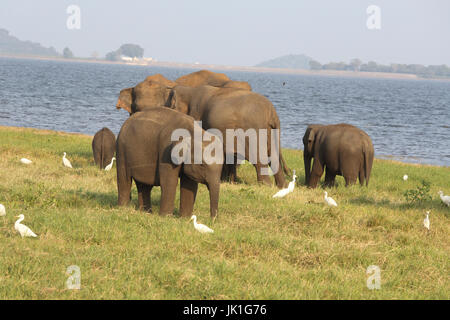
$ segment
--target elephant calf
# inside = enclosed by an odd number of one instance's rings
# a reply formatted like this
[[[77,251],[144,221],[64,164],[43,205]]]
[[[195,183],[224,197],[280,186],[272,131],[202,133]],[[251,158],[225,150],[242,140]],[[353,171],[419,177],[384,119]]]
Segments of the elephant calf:
[[[117,141],[117,169],[118,205],[125,205],[129,204],[132,180],[135,181],[138,191],[139,206],[141,210],[151,211],[151,190],[153,186],[161,186],[160,215],[173,214],[177,184],[180,176],[180,216],[191,216],[199,183],[203,183],[208,187],[210,198],[210,207],[211,217],[216,217],[218,206],[222,162],[216,163],[210,159],[199,159],[202,161],[192,161],[196,147],[188,147],[179,163],[174,163],[172,159],[172,149],[180,147],[180,141],[172,142],[172,133],[178,129],[189,133],[190,137],[194,137],[194,119],[189,116],[165,107],[157,107],[146,109],[131,116],[124,123],[120,131]],[[212,142],[196,141],[190,143],[190,146],[200,145],[204,151]],[[197,126],[196,130],[200,130],[203,136],[206,132]]]
[[[325,167],[326,171],[325,185],[330,186],[334,185],[336,175],[340,175],[344,177],[347,186],[355,183],[358,178],[362,186],[365,180],[367,187],[369,180],[374,157],[374,150],[372,142],[369,136],[365,132],[358,128],[347,124],[337,124],[335,125],[311,125],[307,128],[303,138],[304,150],[305,182],[310,188],[315,188],[322,175]],[[314,162],[311,170],[311,159],[314,158]]]
[[[111,163],[113,157],[116,150],[116,140],[115,136],[111,130],[105,127],[96,133],[93,139],[92,143],[92,147],[94,158],[95,164],[99,166],[103,170],[107,165]]]

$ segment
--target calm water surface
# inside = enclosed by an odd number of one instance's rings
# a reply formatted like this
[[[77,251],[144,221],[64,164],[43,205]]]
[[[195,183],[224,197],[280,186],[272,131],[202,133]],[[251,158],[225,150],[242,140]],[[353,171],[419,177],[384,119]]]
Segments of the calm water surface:
[[[308,124],[315,123],[330,124],[346,122],[358,126],[370,135],[374,143],[376,158],[392,158],[406,162],[421,163],[450,166],[450,81],[404,80],[351,78],[272,74],[226,71],[230,79],[249,81],[255,92],[263,94],[272,101],[280,117],[282,146],[287,148],[302,149],[302,137]],[[194,70],[135,66],[77,63],[0,58],[0,125],[30,127],[91,134],[106,126],[117,134],[128,113],[115,107],[119,91],[124,88],[133,86],[151,74],[160,73],[172,80]]]

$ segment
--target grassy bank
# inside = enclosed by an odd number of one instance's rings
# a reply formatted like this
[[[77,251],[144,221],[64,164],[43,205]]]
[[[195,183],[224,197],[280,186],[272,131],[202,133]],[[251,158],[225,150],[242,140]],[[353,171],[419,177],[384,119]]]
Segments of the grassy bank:
[[[450,168],[411,165],[379,160],[375,161],[369,188],[344,187],[342,178],[338,178],[339,186],[327,191],[340,204],[337,209],[328,209],[323,203],[323,188],[312,190],[303,187],[304,173],[301,151],[285,150],[285,157],[291,169],[296,169],[300,183],[293,193],[282,199],[271,199],[277,188],[256,185],[254,170],[248,164],[239,168],[240,184],[222,184],[218,219],[212,224],[209,219],[208,191],[200,185],[195,211],[200,221],[209,225],[216,231],[213,235],[200,235],[187,220],[176,217],[159,217],[159,187],[153,193],[154,214],[148,215],[135,210],[136,193],[134,188],[132,205],[126,208],[117,208],[116,171],[104,172],[94,166],[91,148],[91,137],[34,130],[2,127],[0,131],[0,202],[7,207],[7,217],[0,217],[0,299],[111,299],[351,299],[386,299],[450,298],[449,267],[449,208],[443,206],[437,194],[440,189],[450,195]],[[415,189],[424,178],[430,182],[432,199],[422,204],[409,205],[402,194],[408,189]],[[39,235],[37,239],[21,239],[14,229],[15,216],[25,213],[25,223]],[[67,290],[64,285],[68,277],[66,268],[75,264],[81,268],[81,290]],[[366,269],[371,264],[381,268],[381,290],[369,290],[366,285]],[[422,224],[425,210],[431,210],[431,231],[427,233]],[[63,167],[61,158],[64,150],[72,162],[73,170]],[[23,157],[33,160],[33,164],[26,166],[18,161]],[[408,181],[401,180],[404,174],[410,175]]]

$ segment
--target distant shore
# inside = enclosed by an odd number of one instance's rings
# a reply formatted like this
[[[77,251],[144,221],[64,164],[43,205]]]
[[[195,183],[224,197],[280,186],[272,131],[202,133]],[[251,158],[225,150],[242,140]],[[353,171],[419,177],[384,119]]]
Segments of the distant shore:
[[[337,77],[366,78],[385,79],[425,80],[433,80],[450,81],[450,79],[440,78],[423,78],[413,74],[395,73],[371,72],[361,72],[334,70],[316,70],[294,69],[258,67],[236,66],[231,66],[215,64],[197,64],[176,62],[154,61],[147,63],[138,63],[118,61],[110,61],[101,59],[83,58],[74,58],[70,59],[54,57],[22,56],[0,55],[0,58],[29,59],[34,60],[42,60],[68,62],[83,63],[90,63],[134,66],[155,67],[175,68],[196,69],[205,69],[223,71],[235,71],[246,72],[265,73],[286,74],[303,75]]]

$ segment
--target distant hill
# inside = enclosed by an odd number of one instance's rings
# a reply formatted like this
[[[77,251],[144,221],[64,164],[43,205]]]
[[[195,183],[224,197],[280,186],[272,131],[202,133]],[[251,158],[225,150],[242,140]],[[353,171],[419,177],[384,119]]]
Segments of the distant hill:
[[[256,67],[280,68],[295,69],[310,69],[309,62],[314,59],[303,54],[299,54],[295,55],[291,54],[292,55],[287,55],[279,57],[257,64]]]
[[[29,41],[22,41],[8,33],[10,32],[4,29],[0,29],[0,54],[11,55],[16,55],[39,56],[44,56],[55,57],[61,55],[52,47],[48,48],[44,47],[40,44]]]

